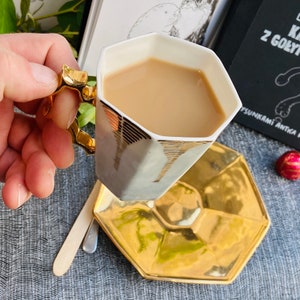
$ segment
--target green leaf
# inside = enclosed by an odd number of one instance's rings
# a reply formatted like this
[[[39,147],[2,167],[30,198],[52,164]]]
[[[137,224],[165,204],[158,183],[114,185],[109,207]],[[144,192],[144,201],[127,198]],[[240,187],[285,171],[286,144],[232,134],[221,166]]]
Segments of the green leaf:
[[[80,0],[73,0],[66,2],[59,10],[59,12],[68,11],[70,8],[70,11],[66,13],[57,16],[57,20],[61,28],[69,28],[70,31],[75,31],[79,32],[80,31],[81,23],[82,16],[84,8],[84,1]]]
[[[21,20],[24,21],[26,20],[26,17],[29,12],[30,6],[30,0],[21,0],[20,6],[21,14]]]
[[[96,81],[96,77],[94,76],[88,76],[88,80],[87,85],[90,86],[96,86],[97,82]]]
[[[17,28],[17,19],[16,12],[13,0],[0,0],[0,8],[1,6],[0,13],[0,33],[7,33],[16,32]]]
[[[77,119],[79,127],[81,128],[88,124],[89,123],[95,124],[95,108],[92,104],[86,103],[81,103],[81,104],[78,111],[79,111],[80,114]]]
[[[52,32],[56,32],[61,34],[67,39],[74,49],[78,50],[79,42],[79,35],[81,27],[81,23],[85,4],[85,0],[71,0],[62,5],[57,13],[57,17],[58,25],[49,30]]]

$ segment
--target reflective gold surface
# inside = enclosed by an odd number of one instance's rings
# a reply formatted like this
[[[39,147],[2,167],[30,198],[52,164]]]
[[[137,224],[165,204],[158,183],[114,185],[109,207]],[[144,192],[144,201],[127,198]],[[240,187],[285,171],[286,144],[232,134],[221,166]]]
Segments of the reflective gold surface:
[[[66,65],[63,65],[61,73],[58,77],[58,86],[56,90],[53,94],[48,97],[48,102],[44,104],[43,110],[43,114],[46,118],[48,116],[53,106],[53,96],[61,91],[66,88],[77,91],[82,101],[90,103],[94,105],[96,104],[96,85],[89,85],[87,72],[73,69]],[[73,140],[73,143],[78,145],[85,149],[88,154],[95,154],[95,140],[78,126],[77,119],[71,125],[69,129]]]
[[[87,154],[94,154],[95,152],[96,146],[95,139],[93,138],[87,133],[79,128],[77,121],[76,119],[71,125],[69,128],[69,132],[70,132],[74,143],[80,146],[85,150]]]
[[[54,94],[57,93],[64,88],[68,88],[76,90],[79,94],[82,100],[82,101],[87,102],[94,104],[95,104],[96,94],[96,86],[89,86],[88,83],[88,76],[87,72],[73,69],[66,65],[63,65],[61,75],[60,73],[58,87]]]
[[[264,237],[270,225],[270,221],[263,202],[243,156],[235,151],[215,142],[193,167],[162,197],[154,201],[121,201],[112,194],[103,184],[94,209],[95,217],[103,229],[118,248],[135,267],[144,278],[192,283],[208,283],[227,284],[233,281],[240,272]]]

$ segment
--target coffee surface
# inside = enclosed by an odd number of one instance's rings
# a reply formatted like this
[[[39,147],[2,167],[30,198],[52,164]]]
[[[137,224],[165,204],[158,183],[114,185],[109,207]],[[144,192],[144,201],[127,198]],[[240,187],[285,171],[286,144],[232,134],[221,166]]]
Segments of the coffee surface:
[[[103,79],[103,94],[105,99],[122,111],[128,116],[147,129],[159,135],[183,137],[203,137],[211,135],[215,130],[225,119],[225,115],[204,74],[200,71],[176,65],[156,59],[151,58],[108,75]]]

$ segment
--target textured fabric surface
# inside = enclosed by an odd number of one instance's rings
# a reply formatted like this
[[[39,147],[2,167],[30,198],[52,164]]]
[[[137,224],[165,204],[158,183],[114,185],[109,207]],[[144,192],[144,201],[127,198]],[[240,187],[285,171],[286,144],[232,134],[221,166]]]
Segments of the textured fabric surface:
[[[43,299],[161,299],[241,299],[245,300],[262,299],[300,299],[300,287],[299,283],[300,271],[300,182],[290,182],[278,176],[274,170],[274,163],[279,156],[290,148],[280,143],[233,123],[223,132],[218,141],[236,150],[244,155],[256,181],[272,221],[271,227],[263,241],[235,281],[227,286],[187,284],[144,280],[101,230],[99,237],[99,245],[95,254],[86,254],[80,248],[68,273],[61,277],[55,277],[52,272],[52,264],[55,257],[83,204],[94,184],[94,156],[88,156],[80,149],[76,148],[76,163],[66,171],[58,171],[55,191],[52,196],[44,200],[33,199],[16,211],[6,209],[1,201],[0,206],[0,300]]]
[[[95,182],[94,169],[94,157],[85,155],[83,150],[76,148],[76,162],[70,169],[57,172],[55,193],[46,200],[33,199],[16,211],[8,210],[0,200],[0,300],[53,299],[98,299],[103,300],[135,299],[142,300],[205,299],[209,300],[240,299],[247,300],[260,299],[285,300],[300,299],[300,181],[290,182],[278,176],[274,170],[274,164],[277,158],[291,148],[232,122],[217,140],[244,155],[266,205],[272,223],[267,235],[235,281],[228,286],[187,284],[145,280],[116,248],[106,235],[101,230],[99,236],[99,245],[95,254],[86,254],[80,248],[68,273],[61,277],[54,276],[52,272],[53,261],[72,225],[90,192]],[[223,33],[217,50],[225,65],[229,65],[239,43],[238,37],[242,37],[261,0],[236,1],[230,15],[231,22],[226,26],[227,30]]]

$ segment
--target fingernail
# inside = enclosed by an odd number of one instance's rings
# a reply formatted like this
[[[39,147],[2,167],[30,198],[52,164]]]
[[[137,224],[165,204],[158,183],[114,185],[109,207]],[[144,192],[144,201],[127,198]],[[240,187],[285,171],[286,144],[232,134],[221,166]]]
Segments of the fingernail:
[[[47,173],[49,176],[49,183],[50,183],[54,186],[55,181],[54,183],[55,171],[55,169],[51,168],[52,169],[49,169]]]
[[[67,125],[67,129],[70,128],[70,127],[74,121],[75,119],[76,118],[72,115],[70,115],[69,118]]]
[[[22,184],[19,184],[18,187],[18,191],[17,206],[19,207],[25,203],[23,202],[25,202],[30,198],[31,194]]]
[[[31,68],[32,70],[32,74],[36,81],[41,83],[49,85],[53,85],[57,86],[57,75],[54,71],[47,67],[39,64],[34,63],[30,63]]]
[[[50,168],[49,170],[48,168],[47,174],[48,180],[47,178],[48,189],[50,186],[51,193],[50,191],[49,196],[52,192],[55,186],[55,174],[56,169],[54,168]]]

